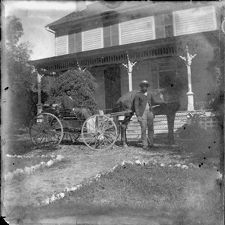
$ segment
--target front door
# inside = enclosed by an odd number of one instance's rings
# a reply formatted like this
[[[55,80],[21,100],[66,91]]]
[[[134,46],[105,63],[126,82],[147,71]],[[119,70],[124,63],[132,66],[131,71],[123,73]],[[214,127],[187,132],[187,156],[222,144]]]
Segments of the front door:
[[[116,66],[111,66],[107,67],[104,71],[105,85],[105,99],[106,113],[110,113],[118,99],[121,97],[121,82],[120,71],[120,67],[115,65]]]
[[[166,97],[168,101],[172,101],[176,100],[180,102],[180,106],[179,110],[186,110],[187,100],[186,95],[186,91],[184,83],[186,81],[183,81],[182,77],[179,77],[182,75],[176,76],[176,71],[161,71],[163,72],[159,72],[159,87],[167,90],[167,94],[168,94]]]
[[[162,88],[171,88],[173,85],[175,81],[175,76],[176,72],[174,71],[162,71],[164,72],[159,72],[159,87]]]

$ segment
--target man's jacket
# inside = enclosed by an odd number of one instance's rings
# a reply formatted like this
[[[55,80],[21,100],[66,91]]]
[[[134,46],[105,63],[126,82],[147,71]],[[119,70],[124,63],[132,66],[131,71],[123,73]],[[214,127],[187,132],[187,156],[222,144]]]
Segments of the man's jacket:
[[[136,93],[134,100],[134,110],[135,112],[137,117],[139,116],[143,116],[144,111],[146,107],[147,102],[149,104],[149,108],[151,111],[151,107],[154,103],[153,97],[151,93],[149,92],[148,91],[147,96],[143,93],[140,91]]]

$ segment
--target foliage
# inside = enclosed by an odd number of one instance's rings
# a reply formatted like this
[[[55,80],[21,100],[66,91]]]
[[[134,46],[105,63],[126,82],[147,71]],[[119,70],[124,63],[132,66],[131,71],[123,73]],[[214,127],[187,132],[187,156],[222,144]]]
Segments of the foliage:
[[[12,108],[10,109],[13,114],[12,116],[13,122],[17,122],[19,125],[28,125],[29,121],[33,115],[35,110],[33,106],[37,104],[33,102],[33,95],[36,95],[32,91],[32,86],[36,81],[35,77],[32,72],[32,69],[28,62],[31,52],[29,48],[29,43],[21,43],[20,39],[24,33],[21,21],[17,18],[13,16],[6,17],[6,38],[5,47],[6,55],[5,53],[6,60],[7,74],[9,81],[10,85],[10,89],[13,93],[12,100]]]
[[[94,95],[95,97],[96,82],[94,78],[89,71],[85,70],[77,69],[78,70],[73,69],[75,70],[69,70],[62,74],[57,77],[51,88],[49,92],[49,97],[48,101],[50,104],[53,103],[58,102],[56,103],[61,103],[61,99],[65,94],[65,92],[68,88],[71,89],[71,93],[72,97],[75,101],[75,104],[77,108],[86,108],[90,110],[93,114],[96,111],[97,107],[96,101]]]
[[[209,108],[213,109],[216,114],[217,118],[221,124],[221,126],[223,126],[224,116],[224,73],[225,69],[224,67],[225,53],[224,38],[224,34],[221,32],[219,37],[216,40],[219,47],[214,49],[214,57],[213,59],[210,63],[209,61],[208,70],[211,72],[212,76],[216,78],[216,84],[214,88],[208,97],[208,99],[207,103]]]
[[[176,131],[179,133],[179,137],[183,139],[194,139],[199,141],[203,139],[205,139],[208,134],[206,130],[201,127],[197,124],[184,124],[184,125]]]

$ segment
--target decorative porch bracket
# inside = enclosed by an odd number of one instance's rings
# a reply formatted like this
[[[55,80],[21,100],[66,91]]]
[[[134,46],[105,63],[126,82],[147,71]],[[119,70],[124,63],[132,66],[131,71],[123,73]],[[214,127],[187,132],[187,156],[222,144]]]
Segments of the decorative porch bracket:
[[[187,110],[190,111],[194,111],[194,92],[193,94],[192,89],[191,72],[191,67],[192,61],[196,56],[198,54],[191,55],[189,52],[188,47],[187,45],[185,50],[186,54],[185,57],[181,56],[179,56],[183,61],[184,59],[185,64],[187,68],[188,80],[188,93],[187,91],[188,103]]]
[[[38,97],[37,110],[37,114],[40,114],[42,112],[42,108],[41,95],[41,80],[44,75],[41,75],[36,69],[37,75],[37,81],[38,93]]]
[[[122,63],[123,66],[127,69],[128,75],[129,89],[129,91],[132,91],[133,90],[132,83],[132,74],[133,68],[137,62],[131,62],[127,53],[127,64]]]

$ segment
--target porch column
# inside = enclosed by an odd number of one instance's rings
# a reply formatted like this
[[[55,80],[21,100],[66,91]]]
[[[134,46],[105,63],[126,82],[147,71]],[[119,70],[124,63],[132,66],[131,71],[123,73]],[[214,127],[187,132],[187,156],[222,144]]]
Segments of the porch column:
[[[188,93],[187,91],[188,103],[187,110],[190,111],[194,111],[194,92],[193,94],[192,89],[191,72],[191,68],[192,60],[197,54],[192,55],[189,53],[188,46],[186,46],[186,51],[185,49],[186,54],[185,57],[180,56],[181,59],[184,60],[185,64],[187,68],[188,80]]]
[[[128,74],[128,78],[129,92],[133,90],[132,81],[132,72],[134,65],[138,62],[134,62],[132,63],[129,58],[128,53],[127,55],[127,60],[128,60],[127,64],[123,64],[125,63],[121,64],[127,69]]]
[[[37,85],[38,91],[37,89],[38,93],[38,97],[37,110],[37,114],[41,113],[42,111],[41,95],[41,79],[42,77],[38,72],[37,70]]]

